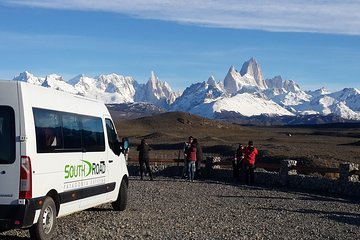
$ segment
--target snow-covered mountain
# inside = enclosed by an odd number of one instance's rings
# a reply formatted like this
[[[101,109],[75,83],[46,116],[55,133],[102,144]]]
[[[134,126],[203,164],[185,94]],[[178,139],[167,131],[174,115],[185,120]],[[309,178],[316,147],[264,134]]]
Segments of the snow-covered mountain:
[[[312,115],[316,114],[325,115],[333,114],[344,119],[353,120],[360,120],[360,91],[354,88],[346,88],[340,91],[332,93],[323,88],[313,91],[303,91],[298,84],[291,80],[283,80],[280,75],[274,78],[265,80],[268,87],[265,91],[265,94],[274,101],[283,107],[287,109],[296,115]]]
[[[164,82],[158,79],[153,71],[151,71],[151,73],[150,77],[148,81],[145,85],[139,86],[134,99],[137,102],[148,102],[152,103],[157,106],[161,107],[166,108],[173,103],[178,96],[178,94],[172,91],[172,90],[169,84],[165,81]]]
[[[174,103],[170,108],[171,111],[185,111],[211,118],[221,115],[221,112],[233,112],[243,116],[249,116],[265,114],[274,115],[294,115],[292,113],[271,100],[266,98],[259,93],[250,93],[246,92],[242,93],[237,93],[229,92],[222,86],[221,82],[216,82],[212,75],[207,82],[194,84],[187,88],[182,95]]]
[[[201,115],[211,118],[215,118],[216,116],[220,116],[224,113],[228,114],[230,112],[237,114],[240,116],[250,117],[251,116],[258,116],[264,114],[274,116],[286,115],[290,116],[294,115],[271,100],[265,99],[258,95],[249,93],[244,93],[242,94],[238,94],[232,97],[221,97],[216,101],[206,102],[197,106],[189,111],[194,114]]]
[[[191,85],[190,87],[186,88],[182,95],[178,98],[176,100],[170,107],[170,111],[183,111],[196,113],[192,110],[197,107],[202,104],[207,104],[215,102],[221,98],[221,97],[226,96],[226,92],[223,86],[220,82],[216,82],[215,78],[212,75],[207,82],[197,83]],[[195,112],[200,115],[210,117],[214,111],[208,110],[211,112]]]
[[[265,89],[267,88],[260,65],[258,64],[254,58],[251,58],[250,60],[244,63],[242,67],[240,72],[243,77],[246,78],[251,79],[255,79],[255,82],[259,89]]]
[[[313,91],[303,91],[299,85],[293,80],[287,80],[279,76],[269,79],[264,79],[260,64],[257,63],[255,59],[252,58],[242,65],[241,71],[236,70],[235,66],[231,66],[224,79],[224,83],[222,88],[218,88],[213,95],[214,90],[209,87],[209,82],[216,83],[213,77],[206,82],[194,84],[187,88],[183,93],[170,107],[170,111],[186,111],[208,117],[215,118],[225,118],[229,116],[245,117],[266,115],[267,116],[291,116],[320,115],[325,116],[331,114],[347,120],[360,120],[360,91],[353,88],[347,88],[335,93],[330,93],[324,88]],[[223,83],[218,81],[217,86]]]
[[[310,101],[312,96],[305,92],[301,90],[300,86],[292,80],[284,80],[281,76],[277,76],[271,79],[266,79],[267,88],[263,92],[266,96],[281,106],[287,109],[296,114],[296,111],[294,107],[301,105]]]
[[[173,92],[169,84],[161,81],[155,76],[154,72],[151,72],[150,80],[145,84],[140,84],[132,77],[115,74],[101,75],[94,78],[86,76],[82,74],[66,81],[60,76],[56,74],[49,75],[44,78],[36,77],[32,74],[28,72],[24,72],[13,78],[14,80],[28,82],[32,84],[38,85],[55,89],[96,99],[108,104],[142,102],[148,102],[163,108],[167,108],[180,94]]]
[[[224,80],[224,86],[226,91],[231,94],[234,95],[244,88],[256,89],[260,91],[266,89],[267,87],[266,83],[263,76],[261,68],[254,58],[251,58],[250,60],[244,63],[242,67],[240,72],[236,70],[234,66],[231,66]]]
[[[330,93],[324,89],[320,89],[312,92],[308,92],[308,94],[312,94],[309,101],[297,106],[293,106],[294,108],[299,114],[304,115],[316,114],[325,115],[333,114],[340,117],[344,119],[353,120],[360,120],[360,91],[354,88],[346,88],[338,92]]]
[[[42,78],[36,77],[32,74],[27,71],[21,73],[17,76],[13,78],[13,80],[26,82],[37,85],[42,85],[45,80],[45,78]]]
[[[77,94],[76,88],[75,90],[74,87],[70,85],[66,82],[64,80],[60,75],[54,74],[52,74],[47,76],[46,77],[44,81],[41,85],[45,87],[52,88],[54,89],[63,91],[68,92],[73,94]]]
[[[148,81],[144,84],[139,84],[134,78],[117,74],[101,75],[95,78],[79,75],[66,82],[60,75],[52,74],[44,77],[37,77],[28,72],[22,73],[13,80],[23,81],[72,93],[98,99],[108,104],[141,102],[150,103],[156,106],[169,111],[181,111],[188,112],[211,118],[227,119],[257,117],[261,119],[275,117],[283,119],[290,119],[295,122],[294,118],[305,119],[307,115],[311,120],[319,116],[334,116],[326,119],[360,120],[360,90],[353,88],[348,88],[332,93],[323,88],[311,91],[304,91],[295,81],[283,79],[281,76],[265,79],[260,65],[255,59],[251,58],[243,64],[240,71],[236,70],[235,66],[230,67],[223,81],[216,81],[213,75],[207,81],[195,83],[185,89],[181,94],[173,91],[168,83],[160,80],[152,70]]]

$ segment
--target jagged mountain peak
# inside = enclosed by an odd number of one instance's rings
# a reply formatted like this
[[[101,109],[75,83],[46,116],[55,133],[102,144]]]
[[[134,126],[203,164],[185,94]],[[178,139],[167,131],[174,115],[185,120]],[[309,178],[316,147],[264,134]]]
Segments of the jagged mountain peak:
[[[156,77],[156,76],[154,71],[152,70],[150,74],[150,77],[148,82],[151,84],[153,89],[156,89],[157,84],[161,81]]]
[[[249,75],[253,77],[254,77],[255,80],[257,85],[260,89],[265,89],[267,88],[263,75],[260,64],[259,65],[255,59],[256,58],[251,58],[251,59],[245,62],[242,67],[240,71],[241,76]]]
[[[255,58],[251,58],[251,59],[247,61],[243,64],[240,72],[236,70],[234,66],[231,66],[224,80],[224,88],[229,94],[233,95],[240,91],[240,89],[243,93],[247,89],[251,89],[251,91],[258,89],[263,90],[267,89],[267,85],[264,79],[260,65],[256,62]]]
[[[356,98],[360,96],[360,91],[358,89],[354,88],[345,88],[340,91],[332,93],[331,96],[340,100],[343,101],[350,98]]]
[[[30,78],[35,77],[34,75],[27,71],[25,71],[19,74],[19,75],[14,77],[14,80],[22,81],[26,81]]]
[[[112,82],[121,81],[125,79],[126,79],[126,77],[122,75],[119,75],[115,73],[110,73],[112,74],[102,74],[97,77],[97,79],[103,82]]]
[[[323,87],[319,89],[306,91],[306,93],[310,95],[315,98],[318,97],[324,96],[332,93],[330,92],[324,87]]]
[[[117,93],[123,96],[127,99],[127,103],[133,101],[133,97],[135,94],[135,90],[134,86],[135,84],[135,80],[131,77],[120,75],[115,73],[111,73],[111,74],[104,75],[106,74],[101,75],[97,78],[96,85],[96,87],[106,92],[111,93]]]
[[[35,76],[31,73],[27,71],[25,71],[19,74],[19,75],[14,77],[13,80],[21,81],[26,82],[28,82],[37,85],[42,85],[45,80],[44,78],[40,78]]]
[[[292,80],[286,80],[281,77],[281,75],[278,75],[271,79],[266,79],[265,82],[267,86],[267,88],[277,90],[281,92],[300,92],[301,90],[300,86],[294,81]]]
[[[154,71],[151,71],[149,79],[147,83],[149,90],[155,93],[155,92],[161,95],[162,90],[170,90],[171,92],[171,89],[168,83],[166,81],[162,81],[156,76]],[[168,89],[169,87],[170,89]]]
[[[341,91],[343,92],[350,95],[356,95],[360,94],[360,91],[356,88],[345,88]]]
[[[46,76],[44,82],[40,85],[42,86],[51,88],[62,91],[68,92],[73,94],[77,94],[78,93],[74,87],[66,82],[65,81],[62,76],[61,76],[57,74],[50,74]]]
[[[345,119],[356,120],[360,120],[360,113],[354,111],[346,105],[346,103],[341,101],[333,105],[331,111],[332,109],[331,113],[341,117]]]
[[[80,74],[76,76],[67,81],[68,83],[74,86],[75,85],[82,79],[86,77],[85,74]]]
[[[314,91],[317,92],[321,94],[322,95],[328,94],[331,92],[329,91],[324,87],[321,88]]]
[[[168,108],[170,104],[172,104],[178,96],[175,92],[173,92],[170,86],[166,81],[162,81],[156,76],[154,71],[152,71],[151,70],[149,79],[146,84],[140,84],[137,88],[137,90],[134,99],[135,101],[144,102],[148,102],[160,107],[164,108]]]
[[[277,75],[279,76],[276,76],[270,79],[267,79],[265,80],[268,88],[282,88],[283,84],[283,79],[281,75]]]
[[[244,62],[240,71],[240,72],[242,76],[249,72],[250,71],[254,68],[258,68],[259,66],[259,65],[256,60],[256,59],[252,57],[253,58],[251,58],[247,61]]]
[[[166,92],[172,92],[172,90],[169,84],[165,81],[161,81],[156,75],[154,71],[151,71],[149,80],[147,84],[151,85],[152,91],[155,92],[159,92],[160,95],[163,95],[162,92],[165,92],[165,95],[169,94]]]
[[[241,88],[241,83],[240,83],[242,78],[240,73],[237,70],[236,71],[234,66],[231,66],[227,74],[224,79],[224,87],[226,91],[230,94],[236,94]]]
[[[195,83],[185,89],[182,95],[176,99],[174,103],[170,107],[170,111],[192,111],[193,109],[204,105],[202,104],[212,102],[224,95],[224,91],[219,85],[215,83],[216,86],[210,85],[206,82],[198,82],[200,83]],[[209,116],[208,110],[203,116]]]
[[[217,82],[214,76],[212,75],[211,75],[206,82],[204,86],[209,89],[210,89],[209,96],[213,97],[212,90],[213,92],[213,88],[216,92],[221,93],[221,95],[226,94],[226,92],[224,88],[224,86],[222,82]],[[214,95],[218,95],[220,94],[216,94]]]
[[[216,86],[216,81],[214,76],[212,75],[208,78],[207,83],[207,84],[212,86]]]
[[[228,73],[233,73],[238,71],[236,70],[234,65],[231,65],[228,71]]]

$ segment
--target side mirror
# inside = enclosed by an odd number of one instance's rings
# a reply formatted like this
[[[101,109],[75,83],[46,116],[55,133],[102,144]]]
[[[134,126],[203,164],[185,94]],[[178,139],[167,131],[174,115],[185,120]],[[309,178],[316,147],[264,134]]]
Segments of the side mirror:
[[[122,138],[122,152],[125,153],[128,151],[129,147],[129,141],[127,137],[123,137],[125,138]]]

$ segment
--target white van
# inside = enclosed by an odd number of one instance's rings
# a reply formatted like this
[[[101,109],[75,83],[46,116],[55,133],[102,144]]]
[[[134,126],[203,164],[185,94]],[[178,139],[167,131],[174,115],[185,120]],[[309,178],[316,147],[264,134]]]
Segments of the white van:
[[[23,228],[29,228],[31,237],[39,239],[50,239],[56,225],[56,218],[105,203],[110,202],[115,210],[120,211],[126,208],[127,201],[128,173],[123,152],[128,149],[128,142],[126,138],[120,143],[110,115],[104,104],[94,100],[22,82],[0,80],[0,229]]]

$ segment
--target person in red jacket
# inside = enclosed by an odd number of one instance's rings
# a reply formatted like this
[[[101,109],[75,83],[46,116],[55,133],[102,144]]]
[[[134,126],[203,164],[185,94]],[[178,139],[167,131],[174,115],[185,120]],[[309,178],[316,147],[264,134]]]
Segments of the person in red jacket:
[[[254,142],[250,140],[248,143],[248,144],[244,149],[243,151],[244,155],[243,165],[244,169],[245,183],[248,184],[254,184],[254,172],[255,168],[256,156],[258,154],[258,150],[254,147],[253,143]]]
[[[189,181],[193,182],[194,180],[195,167],[195,163],[197,159],[197,146],[196,142],[193,141],[190,145],[191,146],[187,149],[186,153],[188,164],[188,177]]]

